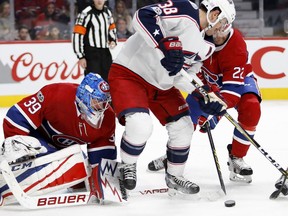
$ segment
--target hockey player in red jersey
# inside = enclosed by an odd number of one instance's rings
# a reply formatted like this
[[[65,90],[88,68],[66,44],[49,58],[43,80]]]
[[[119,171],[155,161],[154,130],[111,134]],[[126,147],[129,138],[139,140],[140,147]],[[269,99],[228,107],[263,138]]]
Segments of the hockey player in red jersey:
[[[219,32],[213,36],[214,42],[216,45],[216,49],[211,58],[206,60],[201,69],[200,76],[205,83],[211,88],[220,90],[221,95],[227,104],[227,108],[235,108],[238,113],[238,122],[249,134],[252,138],[254,136],[261,114],[260,104],[261,98],[256,79],[253,74],[252,66],[248,61],[248,53],[246,44],[240,32],[234,28],[226,32]],[[251,176],[253,172],[251,167],[243,160],[250,146],[250,142],[235,127],[233,135],[232,143],[227,146],[229,153],[228,164],[230,172],[230,180],[250,183],[252,180]],[[197,100],[191,93],[186,100],[189,105],[191,113],[190,115],[196,128],[197,123],[201,127],[200,131],[205,131],[204,124],[209,121],[211,129],[214,129],[220,118],[217,116],[210,116],[202,111],[199,106]],[[149,163],[148,170],[155,171],[164,168],[164,161],[167,156],[163,156]]]
[[[110,105],[111,99],[109,85],[97,74],[89,73],[80,84],[64,83],[58,83],[47,85],[42,88],[36,93],[26,97],[10,108],[5,117],[3,123],[3,129],[5,138],[0,157],[8,159],[10,163],[20,162],[34,157],[40,157],[52,154],[75,144],[82,145],[87,145],[88,160],[91,168],[96,169],[99,162],[103,158],[114,160],[117,155],[114,141],[115,129],[115,114]],[[5,188],[0,186],[0,190],[5,190]],[[36,138],[36,142],[30,138]],[[22,175],[21,180],[24,180]]]
[[[183,177],[183,173],[186,161],[188,157],[193,130],[192,120],[189,116],[189,108],[179,90],[174,87],[180,88],[185,85],[191,93],[195,88],[188,80],[179,73],[184,67],[188,73],[198,72],[202,62],[210,56],[215,48],[213,44],[203,39],[203,33],[211,35],[217,30],[224,28],[234,21],[236,12],[232,0],[204,0],[199,8],[193,3],[188,0],[170,0],[166,2],[147,6],[140,9],[134,15],[133,22],[136,32],[128,39],[111,66],[108,79],[111,89],[111,94],[115,111],[119,120],[125,127],[120,146],[121,150],[120,154],[123,165],[122,171],[124,179],[124,186],[129,190],[136,188],[136,164],[139,156],[142,152],[152,132],[153,127],[151,118],[149,114],[149,110],[153,112],[162,125],[166,127],[169,135],[169,141],[167,145],[168,166],[165,178],[167,186],[173,191],[179,191],[186,194],[194,194],[199,192],[199,186]],[[217,100],[216,104],[223,106]]]
[[[15,135],[30,135],[40,140],[41,145],[47,149],[47,154],[51,153],[74,144],[87,144],[89,162],[93,167],[103,157],[112,159],[116,159],[116,148],[114,143],[115,123],[115,113],[109,104],[111,100],[108,83],[103,80],[99,75],[94,76],[89,74],[89,76],[83,80],[81,84],[61,83],[51,84],[44,87],[38,92],[23,99],[9,109],[3,121],[3,129],[5,138]]]

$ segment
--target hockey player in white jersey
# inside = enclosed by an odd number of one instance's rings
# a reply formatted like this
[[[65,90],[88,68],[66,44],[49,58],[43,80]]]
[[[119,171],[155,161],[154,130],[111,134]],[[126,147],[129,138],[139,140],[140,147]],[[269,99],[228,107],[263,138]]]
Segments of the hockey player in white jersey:
[[[203,60],[207,59],[214,51],[214,45],[208,41],[204,40],[204,34],[212,36],[214,32],[225,28],[234,21],[236,13],[233,0],[203,0],[199,8],[193,3],[188,0],[170,0],[164,3],[146,6],[136,12],[133,19],[135,34],[128,39],[112,65],[108,77],[114,109],[121,124],[126,125],[120,144],[121,149],[120,154],[123,164],[121,172],[125,187],[129,190],[136,188],[136,164],[139,156],[145,147],[146,143],[152,132],[152,121],[149,113],[150,109],[162,125],[166,127],[169,137],[167,148],[168,165],[165,178],[168,188],[187,194],[193,194],[198,193],[200,189],[198,185],[184,178],[183,174],[190,147],[193,131],[193,125],[189,113],[188,105],[178,89],[191,93],[196,88],[179,73],[182,68],[191,74],[198,72]],[[225,107],[217,101],[206,103],[217,113]]]

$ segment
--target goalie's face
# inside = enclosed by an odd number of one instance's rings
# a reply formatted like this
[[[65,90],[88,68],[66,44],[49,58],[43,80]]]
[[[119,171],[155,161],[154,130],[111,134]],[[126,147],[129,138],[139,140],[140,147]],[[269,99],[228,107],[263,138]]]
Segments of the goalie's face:
[[[83,119],[94,128],[100,128],[104,117],[104,113],[107,108],[108,110],[109,104],[111,101],[111,96],[109,91],[110,89],[109,84],[101,78],[99,74],[90,73],[85,76],[83,80],[80,84],[77,89],[76,96],[76,100],[82,119]]]
[[[78,103],[80,110],[82,119],[83,119],[91,126],[97,129],[101,128],[102,123],[104,118],[104,114],[105,110],[107,110],[109,106],[109,101],[99,101],[96,99],[90,98],[90,105],[86,105],[82,102],[80,102]]]

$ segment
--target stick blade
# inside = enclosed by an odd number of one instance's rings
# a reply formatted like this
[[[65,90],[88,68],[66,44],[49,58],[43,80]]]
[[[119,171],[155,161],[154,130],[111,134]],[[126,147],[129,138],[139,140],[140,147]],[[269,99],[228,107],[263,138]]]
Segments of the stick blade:
[[[274,200],[278,198],[281,192],[281,190],[276,190],[270,195],[269,199]]]

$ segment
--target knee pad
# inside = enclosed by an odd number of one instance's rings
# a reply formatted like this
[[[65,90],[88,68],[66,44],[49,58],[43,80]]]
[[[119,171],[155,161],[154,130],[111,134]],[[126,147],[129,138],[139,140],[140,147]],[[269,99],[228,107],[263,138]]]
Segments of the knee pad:
[[[189,148],[192,137],[192,135],[194,131],[194,127],[191,119],[190,116],[184,116],[177,121],[169,123],[166,126],[167,132],[168,130],[169,139],[168,146],[172,148],[174,147],[181,148]]]
[[[125,131],[123,136],[129,143],[134,144],[143,144],[148,140],[152,133],[153,129],[152,119],[148,113],[140,112],[138,113],[131,114],[125,117],[126,124],[125,127]]]
[[[256,95],[252,94],[246,94],[241,97],[241,98],[237,108],[238,112],[238,120],[242,127],[247,130],[254,131],[256,130],[256,125],[257,127],[261,114],[261,112],[260,103]]]

